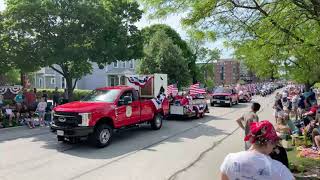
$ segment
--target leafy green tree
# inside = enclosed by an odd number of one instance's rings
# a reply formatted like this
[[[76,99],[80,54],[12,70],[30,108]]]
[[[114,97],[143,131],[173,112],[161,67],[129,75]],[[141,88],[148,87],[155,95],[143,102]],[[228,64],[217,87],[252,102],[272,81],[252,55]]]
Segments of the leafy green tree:
[[[3,24],[0,23],[0,43],[1,41],[0,48],[0,72],[2,75],[3,77],[3,73],[8,72],[11,68],[11,64],[8,60],[7,55],[7,53],[5,49],[5,45],[3,43],[5,39],[4,34],[4,29]],[[0,22],[4,21],[3,20],[3,16],[1,10],[0,12]]]
[[[6,70],[6,72],[1,74],[0,79],[0,85],[16,85],[20,83],[20,70],[14,69],[9,69],[11,70]]]
[[[215,41],[216,37],[214,33],[210,32],[204,32],[192,30],[188,30],[189,37],[190,39],[188,43],[193,55],[193,58],[196,59],[197,65],[197,69],[196,78],[198,82],[204,83],[206,87],[211,88],[214,86],[214,62],[216,62],[220,57],[220,51],[217,49],[210,49],[206,47],[205,48],[205,43],[209,41]]]
[[[205,0],[201,1],[185,0],[171,0],[170,2],[163,0],[141,0],[146,6],[156,16],[164,16],[171,13],[183,12],[187,10],[188,14],[183,20],[183,24],[201,30],[216,30],[219,34],[228,37],[233,47],[235,47],[237,57],[243,60],[258,75],[262,77],[276,77],[285,73],[286,76],[298,82],[303,83],[309,86],[320,80],[319,63],[319,59],[320,15],[320,1],[300,0],[277,0],[271,1],[255,0],[249,1],[227,0]]]
[[[155,32],[155,34],[150,38],[149,43],[144,46],[144,58],[141,59],[139,66],[139,72],[143,74],[162,73],[168,74],[168,79],[169,83],[178,83],[179,87],[185,86],[189,84],[191,79],[190,75],[188,71],[188,62],[185,58],[182,51],[167,34],[164,30],[160,30]]]
[[[91,72],[92,68],[91,63],[97,63],[101,65],[119,60],[127,60],[141,57],[142,53],[142,44],[140,32],[134,24],[141,18],[142,12],[138,9],[139,5],[136,2],[124,0],[6,0],[7,7],[4,13],[4,19],[2,23],[4,26],[6,37],[5,36],[6,49],[9,53],[9,57],[15,64],[19,68],[26,71],[31,71],[38,67],[42,67],[49,66],[62,75],[66,80],[69,97],[71,97],[77,81],[83,76]],[[54,64],[58,65],[57,69],[54,65]]]
[[[193,56],[192,51],[189,46],[187,42],[181,38],[179,34],[173,29],[170,26],[162,24],[156,24],[142,29],[142,33],[144,44],[148,44],[155,34],[159,31],[164,31],[168,37],[172,40],[174,44],[178,46],[182,51],[183,56],[187,61],[188,68],[188,72],[190,73],[193,82],[197,81],[197,73],[196,60]]]

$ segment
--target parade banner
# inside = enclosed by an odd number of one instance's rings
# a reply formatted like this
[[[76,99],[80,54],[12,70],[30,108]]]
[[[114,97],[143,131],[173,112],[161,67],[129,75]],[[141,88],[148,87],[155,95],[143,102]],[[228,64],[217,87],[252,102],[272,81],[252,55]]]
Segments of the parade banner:
[[[4,86],[0,87],[0,94],[2,95],[8,92],[8,90],[13,94],[18,94],[19,90],[20,92],[22,88],[22,86]]]
[[[161,109],[162,107],[163,102],[166,97],[162,94],[161,94],[159,98],[153,98],[152,101],[157,110]]]
[[[134,84],[135,85],[143,88],[152,78],[153,80],[153,76],[145,76],[141,77],[135,76],[127,76],[128,79],[130,83]]]

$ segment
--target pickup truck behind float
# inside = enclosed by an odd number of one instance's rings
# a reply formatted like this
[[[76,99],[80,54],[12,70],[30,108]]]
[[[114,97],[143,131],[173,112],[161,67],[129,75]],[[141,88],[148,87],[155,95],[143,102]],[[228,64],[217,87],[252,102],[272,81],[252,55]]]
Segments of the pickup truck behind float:
[[[161,128],[162,126],[163,117],[167,115],[169,110],[169,104],[167,98],[159,99],[159,94],[160,90],[165,91],[167,84],[167,75],[163,74],[153,74],[155,75],[129,77],[127,84],[130,86],[120,86],[99,88],[95,90],[89,95],[80,101],[68,103],[54,108],[52,130],[56,131],[57,137],[59,141],[70,141],[74,142],[84,138],[88,139],[92,144],[98,147],[106,147],[111,141],[115,130],[132,127],[142,123],[146,123],[150,124],[152,129],[157,130]]]
[[[237,94],[235,89],[231,89],[222,87],[218,87],[214,92],[211,97],[210,102],[211,106],[220,105],[227,105],[232,108],[233,104],[237,104],[239,103],[239,99],[238,94]]]

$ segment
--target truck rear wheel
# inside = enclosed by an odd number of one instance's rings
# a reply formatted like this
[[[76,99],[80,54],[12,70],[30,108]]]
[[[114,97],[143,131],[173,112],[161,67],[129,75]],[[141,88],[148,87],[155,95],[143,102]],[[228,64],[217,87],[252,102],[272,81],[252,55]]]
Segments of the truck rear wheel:
[[[113,131],[112,127],[106,124],[101,124],[97,126],[94,132],[90,137],[90,142],[95,146],[101,148],[105,147],[109,145],[112,139]]]
[[[156,116],[155,114],[153,121],[151,123],[151,128],[154,130],[158,130],[162,127],[163,117],[161,114],[157,114]]]

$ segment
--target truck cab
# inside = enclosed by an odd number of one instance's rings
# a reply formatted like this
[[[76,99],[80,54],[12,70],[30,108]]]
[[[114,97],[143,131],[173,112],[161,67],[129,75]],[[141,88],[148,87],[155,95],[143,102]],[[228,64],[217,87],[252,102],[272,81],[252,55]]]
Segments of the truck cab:
[[[139,91],[133,87],[127,86],[116,86],[114,87],[109,87],[99,88],[93,91],[86,97],[80,101],[68,103],[54,108],[52,129],[56,131],[58,140],[61,141],[70,140],[74,141],[83,138],[89,138],[89,141],[94,145],[98,147],[105,147],[111,142],[114,130],[130,127],[143,123],[147,123],[150,124],[152,129],[157,130],[161,128],[163,117],[168,114],[169,104],[166,99],[163,100],[161,108],[157,108],[151,98],[141,98]]]

